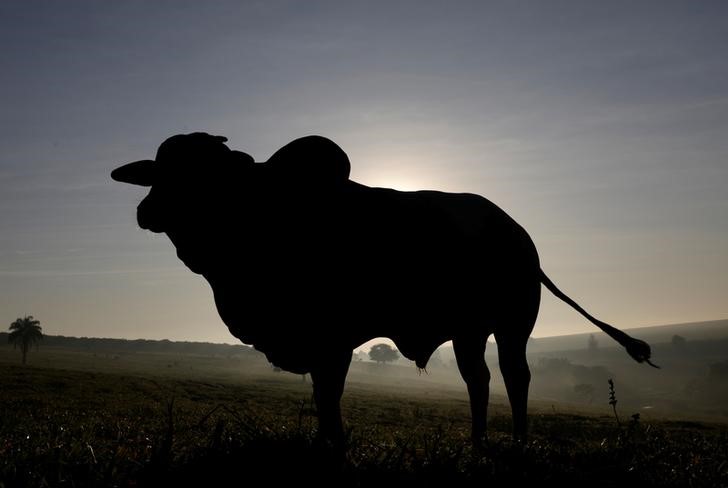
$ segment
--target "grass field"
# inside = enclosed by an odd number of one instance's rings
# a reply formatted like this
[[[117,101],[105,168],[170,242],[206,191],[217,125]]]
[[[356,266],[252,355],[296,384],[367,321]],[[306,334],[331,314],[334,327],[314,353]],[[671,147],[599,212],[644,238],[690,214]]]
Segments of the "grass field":
[[[6,346],[0,349],[0,487],[31,486],[156,486],[307,485],[328,481],[340,486],[495,486],[516,482],[574,486],[728,486],[728,426],[683,420],[631,418],[632,411],[620,411],[620,425],[606,402],[587,409],[536,401],[532,403],[529,441],[522,445],[510,441],[510,419],[505,398],[495,394],[489,420],[490,444],[475,452],[468,443],[469,411],[464,388],[442,387],[425,375],[405,380],[394,377],[380,385],[366,379],[377,371],[361,365],[353,371],[342,404],[350,436],[345,454],[316,442],[316,424],[309,383],[294,375],[273,372],[266,363],[230,358],[157,354],[119,355],[48,349],[31,352],[29,366],[19,366],[19,354]]]

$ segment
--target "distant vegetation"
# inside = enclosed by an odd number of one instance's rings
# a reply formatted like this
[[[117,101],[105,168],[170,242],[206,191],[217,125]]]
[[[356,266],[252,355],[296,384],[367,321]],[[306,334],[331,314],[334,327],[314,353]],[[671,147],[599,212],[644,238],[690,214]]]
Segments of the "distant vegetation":
[[[154,340],[138,339],[132,340],[120,339],[58,336],[46,335],[43,343],[48,347],[62,348],[83,351],[87,351],[99,353],[109,352],[124,353],[165,353],[211,355],[227,356],[238,355],[244,356],[252,354],[257,355],[261,354],[252,348],[243,344],[235,345],[199,342],[178,342],[167,340]],[[7,342],[7,333],[0,333],[0,343]]]
[[[22,355],[22,364],[25,365],[27,361],[27,354],[32,345],[37,345],[43,338],[42,329],[39,321],[34,319],[33,316],[27,316],[23,318],[19,318],[12,323],[9,328],[8,340],[15,348],[20,348]]]
[[[369,358],[373,361],[379,363],[395,362],[400,356],[397,350],[393,349],[389,344],[383,343],[379,343],[381,344],[376,344],[371,347],[369,353]]]

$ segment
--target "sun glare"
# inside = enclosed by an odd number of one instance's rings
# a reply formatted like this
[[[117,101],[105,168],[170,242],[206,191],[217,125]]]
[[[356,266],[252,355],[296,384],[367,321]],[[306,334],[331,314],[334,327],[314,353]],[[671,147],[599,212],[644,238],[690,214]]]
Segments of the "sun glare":
[[[375,165],[364,165],[364,171],[360,171],[359,175],[354,175],[353,179],[369,186],[386,188],[390,188],[402,191],[430,190],[439,188],[436,180],[428,170],[429,165],[421,164],[410,164],[405,160],[399,160],[382,163]]]

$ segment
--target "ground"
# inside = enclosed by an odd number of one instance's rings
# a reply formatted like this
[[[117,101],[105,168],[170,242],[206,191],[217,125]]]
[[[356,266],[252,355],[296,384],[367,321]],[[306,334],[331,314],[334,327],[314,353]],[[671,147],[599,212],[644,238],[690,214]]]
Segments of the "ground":
[[[275,372],[263,362],[240,368],[238,376],[215,364],[236,364],[236,358],[147,354],[114,355],[66,351],[31,352],[30,365],[23,368],[11,353],[0,351],[0,487],[31,486],[79,486],[220,485],[231,479],[238,486],[265,477],[272,486],[292,483],[305,486],[327,480],[342,486],[498,486],[506,483],[611,486],[624,484],[646,486],[728,486],[728,427],[723,424],[652,418],[631,418],[631,411],[620,411],[620,424],[607,403],[587,409],[535,401],[530,412],[531,436],[525,445],[510,441],[510,419],[505,398],[496,395],[489,421],[490,444],[478,451],[469,445],[469,411],[464,389],[437,389],[415,380],[411,389],[395,383],[378,386],[365,381],[349,381],[342,406],[350,434],[344,454],[316,441],[316,424],[309,383],[299,376]]]

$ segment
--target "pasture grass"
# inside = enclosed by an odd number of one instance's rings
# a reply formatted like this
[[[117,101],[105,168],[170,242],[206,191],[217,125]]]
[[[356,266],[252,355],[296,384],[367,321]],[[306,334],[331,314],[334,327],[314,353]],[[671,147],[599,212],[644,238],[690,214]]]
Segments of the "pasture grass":
[[[315,410],[311,402],[311,387],[297,376],[250,371],[233,382],[225,375],[170,373],[160,358],[148,359],[147,366],[121,370],[81,367],[82,357],[65,363],[25,367],[0,360],[0,488],[35,486],[224,486],[249,484],[274,486],[334,483],[338,486],[497,486],[508,483],[533,483],[566,486],[616,486],[624,484],[646,486],[728,486],[728,429],[725,425],[683,421],[629,419],[630,412],[621,412],[622,424],[617,423],[606,401],[600,414],[544,406],[531,409],[529,442],[521,444],[510,440],[510,419],[503,397],[496,397],[489,421],[490,444],[476,451],[469,444],[469,408],[464,394],[426,389],[379,388],[356,381],[348,385],[342,405],[349,433],[344,453],[316,440]]]

